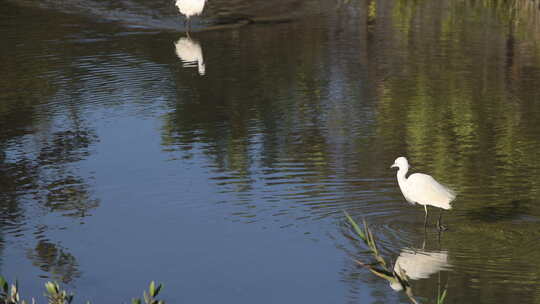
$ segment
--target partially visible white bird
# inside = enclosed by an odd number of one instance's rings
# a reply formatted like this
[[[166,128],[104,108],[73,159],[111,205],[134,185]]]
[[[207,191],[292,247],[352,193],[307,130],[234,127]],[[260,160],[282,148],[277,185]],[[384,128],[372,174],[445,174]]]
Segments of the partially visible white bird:
[[[188,37],[181,37],[175,44],[175,48],[176,54],[182,61],[184,67],[198,67],[198,71],[200,75],[205,75],[205,65],[201,47],[199,43],[193,40]]]
[[[448,255],[447,251],[433,252],[419,250],[403,249],[394,264],[394,272],[398,274],[404,274],[407,280],[415,280],[427,278],[433,274],[446,269],[451,266],[448,261]],[[402,284],[397,281],[390,282],[390,287],[395,290],[398,291],[403,289]]]
[[[429,175],[418,173],[411,174],[407,179],[406,175],[409,168],[409,163],[405,157],[398,157],[390,168],[398,167],[397,178],[399,186],[405,198],[409,203],[413,204],[417,203],[424,206],[426,215],[425,216],[425,226],[427,223],[427,205],[429,205],[447,210],[451,208],[451,202],[455,199],[456,195],[455,192],[437,182],[434,178]],[[439,230],[444,228],[441,224],[442,209],[438,222]]]
[[[186,16],[186,20],[185,20],[184,24],[188,23],[188,30],[190,26],[190,17],[196,15],[200,15],[203,11],[206,0],[176,0],[175,4],[178,8],[180,13]]]

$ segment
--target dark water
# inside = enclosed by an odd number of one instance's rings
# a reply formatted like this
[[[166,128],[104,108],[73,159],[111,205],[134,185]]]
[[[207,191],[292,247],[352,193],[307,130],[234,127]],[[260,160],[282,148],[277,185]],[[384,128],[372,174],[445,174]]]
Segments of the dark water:
[[[171,1],[21,1],[4,3],[0,11],[0,75],[0,272],[10,279],[19,279],[23,295],[42,297],[44,281],[57,280],[75,292],[78,301],[123,303],[140,294],[150,280],[165,282],[164,299],[171,303],[408,303],[408,299],[352,260],[370,261],[370,255],[349,238],[342,211],[369,222],[385,258],[410,265],[414,296],[422,303],[435,303],[438,289],[447,287],[447,303],[540,303],[540,33],[540,15],[534,2],[499,3],[467,1],[282,1],[278,6],[262,1],[210,1],[204,15],[195,21],[194,29],[213,29],[216,25],[243,20],[256,20],[250,26],[193,32],[188,39]],[[422,207],[408,205],[402,197],[390,167],[396,156],[408,156],[415,172],[427,172],[459,192],[453,209],[443,217],[450,230],[439,236],[433,228],[436,212],[431,208],[431,227],[424,235]]]

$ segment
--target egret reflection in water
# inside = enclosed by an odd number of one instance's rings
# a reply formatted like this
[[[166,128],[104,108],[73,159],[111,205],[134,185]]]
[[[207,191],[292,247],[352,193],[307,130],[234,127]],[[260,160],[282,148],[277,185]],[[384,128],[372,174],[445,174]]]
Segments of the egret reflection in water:
[[[193,40],[188,36],[179,38],[174,44],[175,46],[175,52],[178,57],[183,63],[183,67],[197,67],[200,75],[205,75],[205,65],[203,57],[201,45],[197,42]]]
[[[448,260],[448,253],[445,251],[433,252],[414,249],[402,249],[394,264],[394,272],[397,273],[404,274],[407,280],[427,279],[432,275],[450,267]],[[402,284],[395,281],[390,281],[390,287],[398,292],[403,289]]]

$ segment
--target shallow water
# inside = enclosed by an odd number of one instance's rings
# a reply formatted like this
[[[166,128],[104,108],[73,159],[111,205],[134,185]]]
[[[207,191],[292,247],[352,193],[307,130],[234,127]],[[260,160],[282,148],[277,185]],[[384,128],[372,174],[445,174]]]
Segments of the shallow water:
[[[368,222],[387,260],[418,260],[431,270],[415,269],[420,274],[411,284],[420,303],[435,303],[438,288],[448,287],[447,303],[538,303],[540,298],[540,205],[540,123],[540,56],[538,11],[518,1],[515,7],[458,1],[432,2],[380,1],[285,1],[279,6],[239,1],[227,7],[224,1],[211,1],[188,38],[171,2],[139,1],[31,1],[9,2],[0,10],[1,35],[0,128],[0,192],[1,274],[19,281],[24,294],[41,297],[43,282],[53,279],[64,283],[83,302],[124,302],[139,294],[151,279],[166,283],[163,296],[169,303],[254,302],[373,303],[408,302],[407,298],[352,260],[371,261],[364,248],[348,238],[343,211]],[[423,208],[405,203],[389,166],[400,155],[408,156],[414,172],[427,172],[459,192],[453,209],[443,215],[449,230],[439,235],[433,227],[438,210],[430,209],[430,228],[424,233]],[[253,20],[248,26],[216,28],[216,24]]]

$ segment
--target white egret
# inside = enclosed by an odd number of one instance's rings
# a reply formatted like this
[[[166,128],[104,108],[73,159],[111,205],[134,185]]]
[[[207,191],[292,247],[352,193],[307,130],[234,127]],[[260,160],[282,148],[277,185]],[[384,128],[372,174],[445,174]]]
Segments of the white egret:
[[[175,4],[178,8],[178,9],[181,14],[185,15],[186,18],[184,24],[186,24],[187,22],[188,28],[187,26],[188,30],[190,26],[190,17],[196,15],[200,15],[203,11],[206,0],[176,0]]]
[[[399,274],[404,274],[407,280],[415,280],[427,278],[433,274],[441,271],[447,269],[450,265],[448,261],[448,254],[446,251],[434,252],[425,251],[421,250],[403,249],[394,264],[394,271]],[[398,281],[390,282],[391,289],[398,291],[403,289],[401,283]]]
[[[175,44],[175,48],[176,54],[182,61],[184,67],[198,67],[198,71],[200,75],[205,75],[205,66],[201,45],[188,37],[181,37]]]
[[[399,186],[405,198],[409,203],[414,204],[416,203],[424,206],[425,212],[425,225],[427,225],[427,205],[429,205],[447,210],[451,208],[451,203],[456,197],[454,191],[442,185],[429,175],[418,173],[411,174],[407,179],[406,175],[409,168],[409,163],[405,157],[398,157],[390,168],[398,167],[397,178]],[[442,209],[441,211],[438,222],[439,229],[445,229],[441,224]]]

